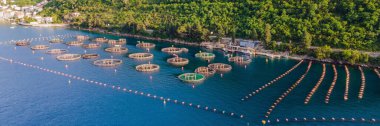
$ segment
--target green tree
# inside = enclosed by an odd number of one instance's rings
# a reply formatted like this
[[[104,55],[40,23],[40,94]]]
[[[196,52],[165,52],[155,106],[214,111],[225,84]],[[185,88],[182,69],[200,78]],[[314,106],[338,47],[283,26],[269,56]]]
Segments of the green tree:
[[[266,24],[265,27],[265,42],[267,46],[269,45],[272,39],[271,30],[271,25],[270,24]]]
[[[323,59],[330,58],[332,51],[331,47],[327,45],[324,46],[320,47],[319,46],[316,50],[315,48],[314,54],[315,52],[315,57],[320,60]]]

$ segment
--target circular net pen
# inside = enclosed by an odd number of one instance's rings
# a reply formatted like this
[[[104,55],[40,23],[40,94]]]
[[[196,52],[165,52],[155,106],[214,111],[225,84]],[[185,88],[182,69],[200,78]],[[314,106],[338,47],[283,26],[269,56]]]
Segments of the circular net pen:
[[[160,66],[156,64],[152,64],[148,63],[150,64],[143,64],[136,66],[136,70],[142,72],[154,72],[159,70],[160,68]]]
[[[64,49],[53,49],[46,51],[46,54],[54,54],[52,55],[57,54],[62,54],[68,52],[68,50]]]
[[[94,41],[92,42],[104,43],[108,42],[108,39],[104,38],[96,38],[92,40]]]
[[[128,57],[133,59],[140,60],[148,60],[153,59],[154,55],[150,53],[132,53],[134,54],[130,54]]]
[[[118,40],[109,40],[108,43],[110,45],[123,45],[127,43],[126,39],[120,39]]]
[[[100,57],[100,55],[98,54],[83,54],[82,57],[84,59],[95,59]]]
[[[186,65],[189,64],[189,60],[185,58],[177,57],[173,57],[175,58],[169,58],[167,61],[168,63],[172,65],[181,67]]]
[[[169,47],[161,49],[161,51],[166,53],[173,54],[179,54],[183,52],[184,51],[180,48],[172,47]]]
[[[95,43],[89,43],[91,44],[86,44],[82,45],[83,48],[88,49],[96,49],[101,47],[101,44]]]
[[[152,43],[140,42],[137,43],[139,44],[136,44],[137,47],[142,48],[150,49],[151,48],[155,48],[156,45]]]
[[[57,56],[57,60],[62,61],[72,61],[81,59],[81,55],[79,54],[65,54]]]
[[[122,47],[109,47],[111,48],[106,48],[105,50],[106,52],[119,54],[126,53],[128,52],[128,48]]]
[[[214,64],[209,64],[208,67],[212,69],[216,70],[216,72],[225,73],[223,72],[228,72],[232,70],[232,66],[227,64],[219,63],[212,63]]]
[[[93,62],[94,65],[102,67],[114,67],[118,66],[122,64],[122,60],[120,59],[104,59],[100,60],[97,60]]]
[[[200,53],[195,54],[195,57],[199,58],[203,60],[213,60],[215,58],[215,54],[211,53],[204,52],[200,52]]]
[[[60,43],[64,41],[58,38],[53,38],[55,39],[52,39],[48,42],[53,43]]]
[[[84,44],[82,41],[70,41],[72,42],[67,42],[66,45],[71,46],[80,46]]]
[[[177,77],[182,81],[186,82],[187,83],[194,83],[192,84],[196,83],[200,83],[204,81],[206,77],[204,75],[197,73],[184,73],[186,74],[182,74]]]
[[[195,73],[197,73],[207,76],[205,77],[210,76],[211,76],[215,74],[216,72],[216,70],[212,69],[211,68],[202,66],[203,67],[198,67],[195,71]]]
[[[82,41],[90,39],[89,38],[89,36],[79,35],[75,37],[77,38],[76,39],[79,41]]]
[[[45,50],[49,48],[49,46],[45,45],[34,45],[36,46],[32,46],[31,49],[34,50]]]
[[[16,41],[16,46],[26,46],[30,45],[30,42],[26,41],[18,41],[17,43]]]
[[[237,64],[248,64],[252,62],[252,60],[250,58],[238,56],[234,56],[236,57],[232,57],[228,59],[229,62],[233,62]]]

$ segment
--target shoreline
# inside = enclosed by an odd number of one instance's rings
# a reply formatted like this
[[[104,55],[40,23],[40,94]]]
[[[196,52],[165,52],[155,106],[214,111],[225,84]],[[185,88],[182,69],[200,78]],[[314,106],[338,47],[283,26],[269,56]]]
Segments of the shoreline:
[[[256,50],[256,55],[266,56],[267,57],[272,58],[270,57],[281,58],[288,58],[294,60],[298,60],[296,61],[303,60],[314,61],[316,62],[333,64],[338,65],[358,66],[372,68],[376,68],[380,69],[380,66],[368,64],[353,64],[343,61],[338,61],[330,59],[319,60],[313,57],[310,57],[305,55],[301,56],[297,55],[285,55],[281,53],[277,54]],[[123,37],[128,37],[140,39],[151,40],[163,42],[167,42],[177,44],[187,45],[190,46],[196,46],[201,47],[201,44],[197,43],[182,41],[184,40],[174,39],[164,39],[156,37],[151,37],[140,35],[131,34],[125,33],[121,33],[111,32],[103,29],[95,28],[85,28],[75,27],[71,27],[69,28],[80,30],[105,34],[106,34]]]

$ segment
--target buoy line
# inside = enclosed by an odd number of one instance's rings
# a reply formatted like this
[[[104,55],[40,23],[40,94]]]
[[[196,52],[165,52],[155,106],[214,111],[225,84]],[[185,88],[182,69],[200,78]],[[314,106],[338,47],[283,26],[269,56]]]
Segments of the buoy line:
[[[350,82],[350,74],[349,70],[347,66],[345,66],[346,76],[346,83],[345,87],[344,100],[347,101],[348,99]]]
[[[312,65],[312,61],[309,61],[308,67],[307,68],[304,74],[289,88],[276,100],[268,110],[265,115],[265,118],[269,118],[269,117],[271,113],[284,98],[295,88],[299,85],[308,73]]]
[[[305,99],[304,104],[308,104],[310,101],[312,97],[318,89],[323,81],[325,77],[326,71],[326,66],[327,65],[323,64],[323,71],[321,76],[317,83],[310,92]]]
[[[300,62],[295,65],[290,69],[276,78],[264,85],[254,91],[253,91],[247,95],[240,99],[243,101],[247,100],[251,97],[252,97],[257,94],[263,90],[276,82],[284,77],[290,73],[300,65],[302,64],[304,60],[301,60]]]
[[[334,76],[333,80],[330,87],[329,87],[325,100],[326,105],[328,102],[329,104],[330,96],[336,84],[337,79],[338,75],[336,68],[336,66],[335,65],[331,65],[333,66]]]
[[[362,99],[364,94],[366,83],[365,79],[365,75],[363,71],[362,67],[359,66],[359,69],[361,73],[361,81],[362,79],[361,84],[358,96],[359,99]]]
[[[301,118],[278,118],[270,120],[265,120],[264,119],[263,124],[267,123],[270,124],[287,123],[293,123],[300,122],[298,123],[313,122],[346,122],[355,123],[379,123],[378,119],[370,118],[372,119],[360,118],[351,118],[333,117],[312,117],[308,118],[305,117]]]
[[[28,38],[17,40],[12,40],[0,42],[0,45],[4,44],[3,45],[15,44],[20,41],[26,41],[30,42],[40,40],[49,40],[53,38],[59,38],[61,39],[74,37],[74,35],[72,34],[64,34],[60,35],[55,35],[43,37]]]
[[[167,103],[172,103],[197,109],[206,111],[216,113],[235,118],[245,118],[245,116],[244,115],[232,112],[228,112],[225,110],[215,108],[211,107],[205,105],[195,104],[191,102],[187,102],[175,99],[170,99],[172,98],[160,96],[136,90],[130,89],[113,84],[106,83],[100,82],[94,80],[90,80],[86,78],[81,77],[70,74],[49,69],[35,65],[27,64],[22,62],[16,61],[2,57],[0,57],[0,60],[8,61],[11,64],[17,64],[22,66],[40,70],[46,72],[62,76],[68,78],[70,78],[69,83],[73,82],[72,81],[72,80],[76,80],[83,81],[88,83],[93,84],[107,88],[110,88],[117,91],[138,95],[162,101],[166,104]]]
[[[377,75],[380,79],[380,74],[378,70],[375,68],[374,71]]]

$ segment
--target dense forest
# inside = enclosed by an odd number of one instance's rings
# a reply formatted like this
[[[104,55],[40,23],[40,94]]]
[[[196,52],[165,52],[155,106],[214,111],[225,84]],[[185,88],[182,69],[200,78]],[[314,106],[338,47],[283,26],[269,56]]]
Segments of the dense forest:
[[[265,44],[267,48],[279,50],[291,50],[295,52],[302,52],[302,50],[311,46],[322,46],[327,45],[333,48],[353,49],[373,51],[380,51],[380,0],[348,0],[344,1],[338,0],[234,0],[52,0],[41,13],[42,15],[53,16],[56,22],[68,22],[74,25],[91,28],[99,28],[136,34],[141,34],[161,37],[166,38],[179,38],[188,41],[196,42],[209,41],[209,36],[246,38],[262,40]],[[74,12],[79,12],[81,15],[77,18],[70,15]],[[278,46],[273,41],[280,41],[285,44]],[[146,33],[147,29],[155,30],[152,34]]]
[[[35,4],[40,2],[43,0],[14,0],[14,2],[11,1],[13,0],[7,0],[7,3],[14,4],[12,5],[24,6],[35,5]]]

